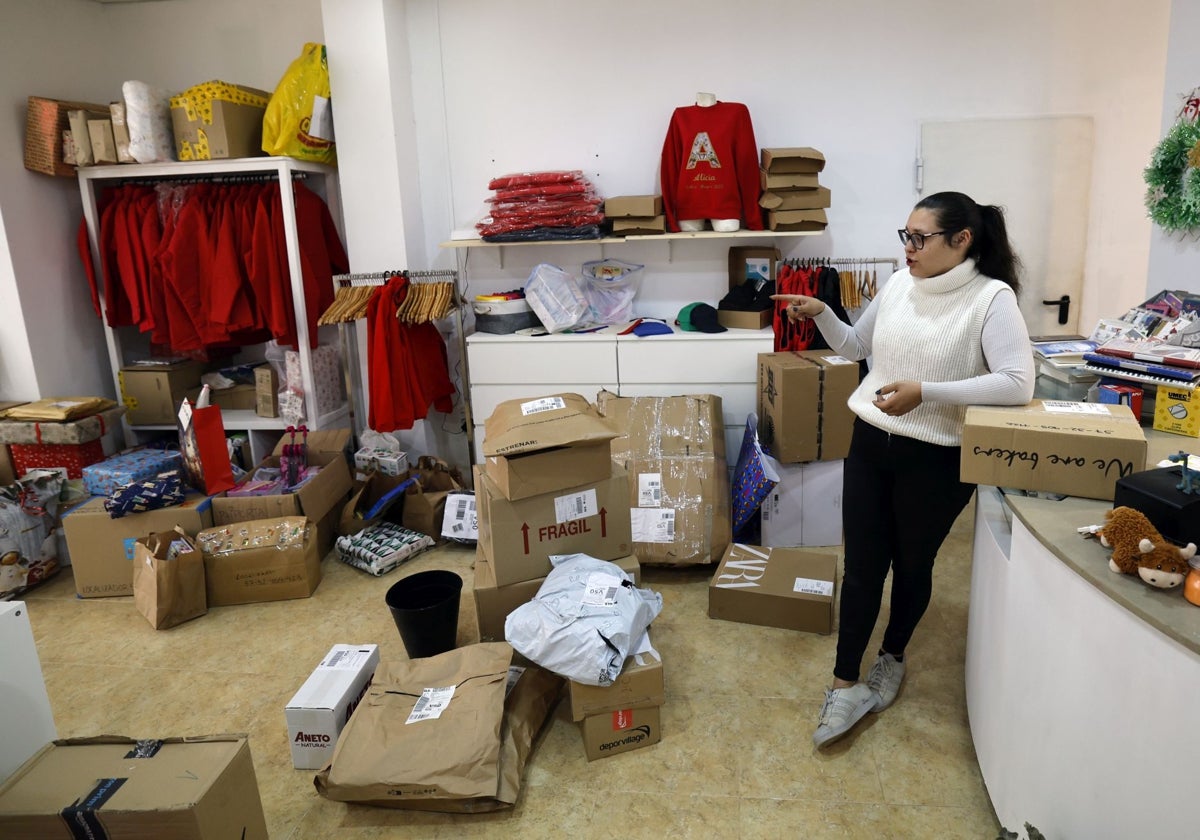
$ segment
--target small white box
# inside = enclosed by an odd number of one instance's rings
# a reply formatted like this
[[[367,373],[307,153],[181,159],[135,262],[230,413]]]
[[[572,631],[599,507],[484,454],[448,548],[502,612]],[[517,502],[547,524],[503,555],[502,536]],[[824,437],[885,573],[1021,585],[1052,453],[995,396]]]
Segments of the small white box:
[[[369,685],[380,659],[377,644],[355,645],[337,644],[332,648],[286,706],[286,717],[294,767],[298,769],[322,769],[331,759],[338,736]]]
[[[441,532],[442,536],[453,540],[474,542],[478,540],[478,525],[475,494],[471,493],[452,492],[446,498]]]
[[[362,447],[355,454],[355,466],[357,471],[361,473],[379,472],[389,476],[398,476],[404,474],[408,468],[407,453],[374,447]]]
[[[790,464],[773,463],[780,476],[780,481],[763,502],[761,508],[761,544],[767,547],[832,546],[842,544],[842,502],[843,460]]]

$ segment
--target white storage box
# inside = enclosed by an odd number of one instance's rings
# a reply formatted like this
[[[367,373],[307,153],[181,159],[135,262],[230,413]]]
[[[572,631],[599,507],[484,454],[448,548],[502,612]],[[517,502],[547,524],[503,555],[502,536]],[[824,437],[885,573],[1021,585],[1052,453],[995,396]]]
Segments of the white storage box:
[[[294,767],[298,769],[322,769],[331,759],[338,736],[372,679],[380,658],[377,644],[355,645],[337,644],[332,648],[287,705],[285,711]]]
[[[579,324],[588,315],[589,307],[577,277],[553,265],[543,263],[535,266],[525,284],[526,299],[548,332],[559,332]]]

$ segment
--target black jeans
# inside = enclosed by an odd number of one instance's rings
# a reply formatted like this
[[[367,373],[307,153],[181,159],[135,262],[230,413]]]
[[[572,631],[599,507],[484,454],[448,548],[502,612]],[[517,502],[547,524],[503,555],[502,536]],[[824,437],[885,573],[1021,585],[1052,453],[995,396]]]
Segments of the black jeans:
[[[959,481],[961,447],[934,445],[881,430],[856,418],[851,447],[844,466],[843,511],[845,559],[840,602],[840,621],[834,677],[855,682],[879,613],[885,580],[890,567],[893,574],[890,615],[883,639],[883,649],[894,655],[902,655],[931,598],[933,565],[940,546],[976,487]]]

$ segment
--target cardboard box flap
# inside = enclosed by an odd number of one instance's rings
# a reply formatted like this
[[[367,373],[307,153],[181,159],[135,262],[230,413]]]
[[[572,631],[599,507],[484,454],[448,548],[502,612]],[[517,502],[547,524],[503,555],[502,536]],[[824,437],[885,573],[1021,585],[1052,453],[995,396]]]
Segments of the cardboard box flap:
[[[618,433],[582,395],[571,393],[563,393],[526,400],[511,400],[500,403],[486,421],[483,451],[485,456],[510,455],[559,447],[601,442],[613,439]]]
[[[825,164],[825,157],[820,151],[811,147],[786,147],[782,148],[763,148],[761,152],[761,168],[770,174],[781,173],[817,173],[823,171]]]

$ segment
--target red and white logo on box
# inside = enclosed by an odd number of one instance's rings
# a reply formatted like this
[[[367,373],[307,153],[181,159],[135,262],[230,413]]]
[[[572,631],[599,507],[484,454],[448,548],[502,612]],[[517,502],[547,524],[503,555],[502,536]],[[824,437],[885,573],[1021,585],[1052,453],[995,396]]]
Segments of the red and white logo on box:
[[[612,727],[613,731],[619,731],[627,729],[632,725],[633,721],[632,709],[626,709],[612,712]]]

